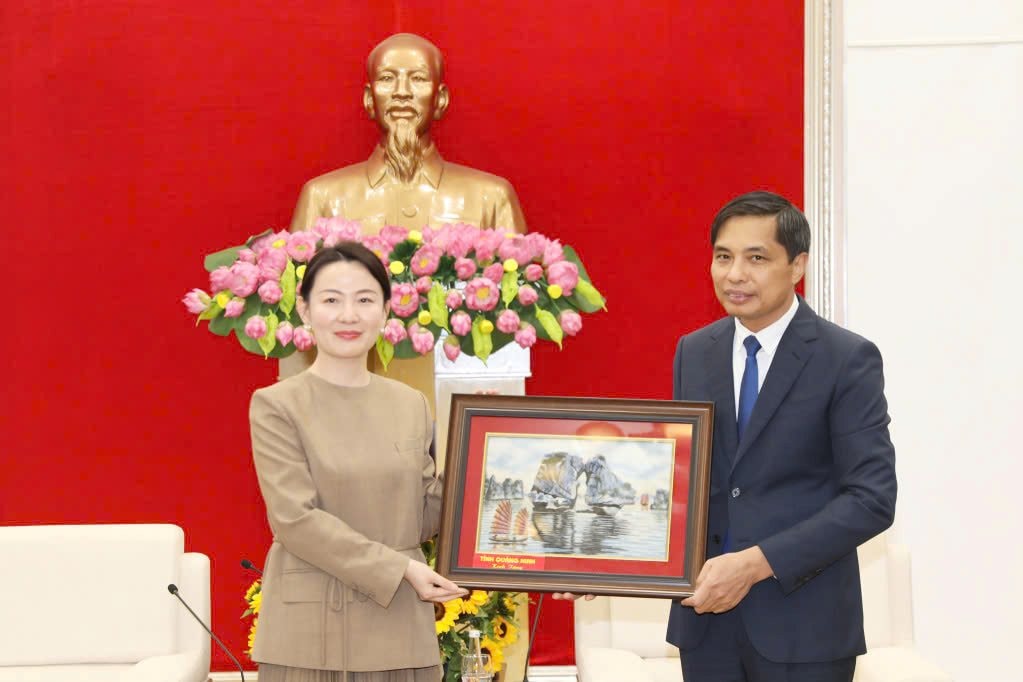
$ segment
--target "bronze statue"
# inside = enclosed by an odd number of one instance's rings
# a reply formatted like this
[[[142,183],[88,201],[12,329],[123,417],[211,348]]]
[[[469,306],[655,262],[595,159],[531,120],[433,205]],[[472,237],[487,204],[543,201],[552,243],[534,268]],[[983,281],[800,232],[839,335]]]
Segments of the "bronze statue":
[[[438,48],[422,37],[411,34],[395,34],[373,48],[367,60],[367,79],[362,100],[369,119],[377,121],[382,137],[368,160],[329,172],[307,182],[302,191],[290,226],[293,231],[309,229],[320,216],[338,216],[359,221],[366,233],[376,233],[387,224],[416,229],[461,221],[486,228],[498,227],[523,234],[527,228],[515,191],[504,178],[442,160],[430,133],[431,124],[442,117],[450,104],[450,93],[443,81],[444,59]]]
[[[515,191],[507,179],[443,160],[430,135],[431,124],[445,115],[451,96],[444,82],[444,57],[438,48],[420,36],[404,33],[390,36],[374,47],[367,60],[367,79],[362,100],[369,118],[377,122],[382,136],[368,160],[341,168],[307,181],[301,192],[291,223],[291,231],[310,229],[318,218],[337,216],[361,222],[363,232],[373,235],[389,224],[413,229],[459,222],[523,233],[527,228]],[[416,387],[428,397],[436,415],[433,355],[392,362],[385,374]],[[312,361],[305,352],[281,361],[281,377],[303,370]]]

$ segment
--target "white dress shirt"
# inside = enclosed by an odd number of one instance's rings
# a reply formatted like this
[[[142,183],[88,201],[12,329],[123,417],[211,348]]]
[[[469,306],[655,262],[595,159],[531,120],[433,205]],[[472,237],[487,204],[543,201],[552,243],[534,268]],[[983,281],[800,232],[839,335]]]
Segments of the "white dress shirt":
[[[748,336],[755,335],[761,346],[756,355],[758,367],[758,393],[762,387],[783,335],[797,311],[799,303],[798,297],[793,295],[792,303],[784,315],[776,321],[755,334],[746,328],[739,320],[735,318],[736,329],[733,342],[733,378],[736,415],[738,418],[738,411],[741,383],[745,368],[747,353],[744,342]]]

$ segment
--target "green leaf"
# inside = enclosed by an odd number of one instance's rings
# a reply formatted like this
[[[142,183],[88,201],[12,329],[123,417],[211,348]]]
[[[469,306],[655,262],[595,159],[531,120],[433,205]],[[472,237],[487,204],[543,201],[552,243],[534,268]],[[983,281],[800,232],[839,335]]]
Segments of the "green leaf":
[[[471,330],[471,334],[473,345],[473,354],[485,362],[493,351],[493,342],[491,337],[491,333],[486,333],[480,328],[482,323],[486,318],[482,316],[478,316],[473,322]]]
[[[211,300],[210,306],[198,316],[196,323],[197,325],[201,321],[214,319],[224,310],[215,300]]]
[[[376,350],[385,370],[385,371],[395,355],[395,346],[381,335],[377,337],[376,346]]]
[[[204,267],[208,272],[212,272],[221,266],[229,267],[237,260],[238,254],[246,245],[238,245],[206,256],[204,260]]]
[[[264,336],[256,341],[266,358],[276,345],[277,341],[275,335],[277,328],[279,324],[279,320],[275,314],[271,312],[263,317],[266,321],[268,330]]]
[[[502,276],[501,285],[502,299],[506,307],[516,298],[519,288],[517,271],[507,272]]]
[[[235,327],[235,318],[230,318],[219,316],[210,321],[208,328],[210,332],[220,336],[228,336]]]
[[[536,313],[536,317],[541,326],[549,338],[557,344],[561,348],[563,336],[563,332],[557,320],[552,313],[546,310],[538,309]]]
[[[448,309],[445,299],[446,295],[446,291],[442,285],[438,282],[434,282],[432,287],[428,293],[428,308],[434,324],[441,328],[448,330],[449,319],[448,318]]]
[[[289,259],[285,270],[281,277],[280,282],[282,292],[282,296],[279,305],[282,312],[289,316],[294,308],[296,300],[296,285],[297,281],[294,262]]]
[[[606,300],[598,290],[589,282],[580,278],[569,300],[578,307],[585,312],[595,312],[602,309],[606,311]]]

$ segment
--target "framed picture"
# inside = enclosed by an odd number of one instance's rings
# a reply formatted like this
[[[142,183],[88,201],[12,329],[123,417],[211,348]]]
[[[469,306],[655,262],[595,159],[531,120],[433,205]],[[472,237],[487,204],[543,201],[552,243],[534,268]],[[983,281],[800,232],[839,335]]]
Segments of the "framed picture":
[[[464,587],[513,591],[546,591],[675,598],[691,595],[705,556],[714,403],[648,400],[454,394],[452,400],[437,571]]]

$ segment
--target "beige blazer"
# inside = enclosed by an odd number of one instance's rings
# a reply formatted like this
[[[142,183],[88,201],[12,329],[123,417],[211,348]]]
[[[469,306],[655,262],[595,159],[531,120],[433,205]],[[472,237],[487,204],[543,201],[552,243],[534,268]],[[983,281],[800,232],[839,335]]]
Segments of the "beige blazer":
[[[441,489],[429,451],[433,426],[425,396],[404,384],[373,374],[369,386],[358,388],[336,386],[307,371],[255,392],[249,409],[255,468],[274,538],[265,563],[261,609],[252,658],[259,662],[315,669],[365,671],[424,667],[440,664],[432,604],[421,600],[403,576],[409,560],[424,561],[419,545],[435,533],[439,524]]]

